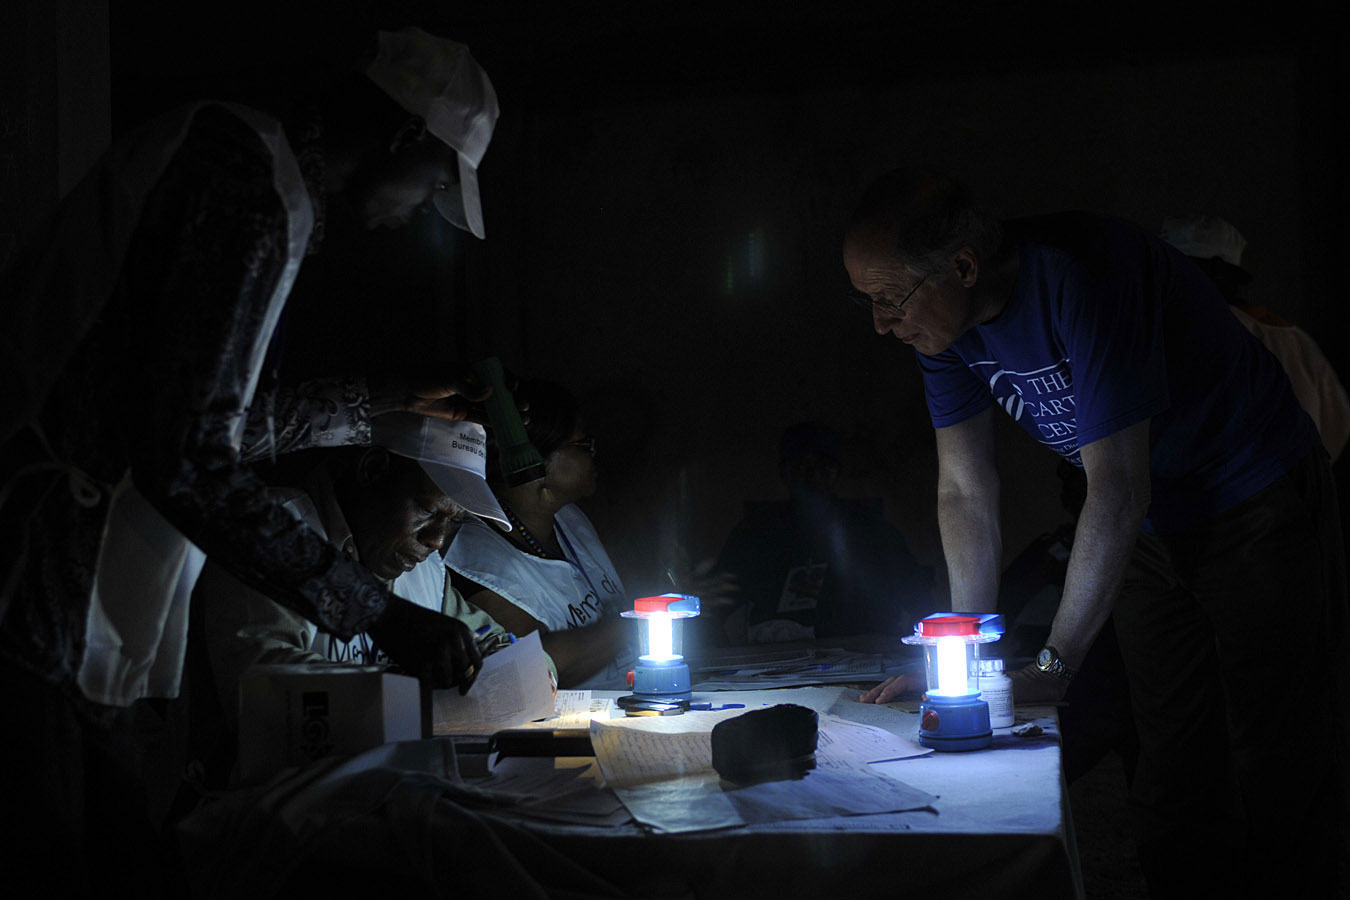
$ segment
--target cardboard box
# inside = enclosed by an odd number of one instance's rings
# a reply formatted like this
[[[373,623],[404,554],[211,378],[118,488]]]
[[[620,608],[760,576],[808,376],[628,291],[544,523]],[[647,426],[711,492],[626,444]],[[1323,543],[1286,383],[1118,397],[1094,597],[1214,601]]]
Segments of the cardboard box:
[[[289,766],[301,766],[326,756],[354,754],[389,742],[420,739],[424,736],[421,697],[417,678],[387,673],[383,667],[308,664],[289,665],[260,665],[250,668],[240,680],[239,777],[242,783],[258,782]]]

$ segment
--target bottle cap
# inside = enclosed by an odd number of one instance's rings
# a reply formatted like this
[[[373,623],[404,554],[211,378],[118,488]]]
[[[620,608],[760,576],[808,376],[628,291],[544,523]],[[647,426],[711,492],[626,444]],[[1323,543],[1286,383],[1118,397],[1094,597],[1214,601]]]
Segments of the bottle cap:
[[[981,675],[990,675],[1004,672],[1004,661],[1001,659],[981,659],[977,661],[978,665],[977,673]]]

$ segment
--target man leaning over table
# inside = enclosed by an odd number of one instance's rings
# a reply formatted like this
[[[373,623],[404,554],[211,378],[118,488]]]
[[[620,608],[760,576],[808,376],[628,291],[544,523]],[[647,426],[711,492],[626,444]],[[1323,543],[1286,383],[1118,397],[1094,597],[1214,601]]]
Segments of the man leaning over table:
[[[1292,896],[1325,896],[1340,877],[1337,861],[1345,859],[1347,676],[1333,654],[1347,633],[1344,566],[1333,486],[1325,453],[1276,360],[1233,318],[1214,286],[1179,252],[1131,224],[1090,213],[1066,213],[1000,223],[982,211],[963,187],[938,173],[902,169],[882,177],[863,194],[844,241],[844,266],[879,335],[892,334],[916,350],[937,442],[939,521],[955,611],[995,610],[1001,551],[993,406],[1086,473],[1088,485],[1062,595],[1046,646],[1035,663],[1013,674],[1018,701],[1058,700],[1108,614],[1114,614],[1142,745],[1131,800],[1141,862],[1154,896],[1269,886]],[[916,685],[904,675],[881,684],[861,699],[882,703]]]

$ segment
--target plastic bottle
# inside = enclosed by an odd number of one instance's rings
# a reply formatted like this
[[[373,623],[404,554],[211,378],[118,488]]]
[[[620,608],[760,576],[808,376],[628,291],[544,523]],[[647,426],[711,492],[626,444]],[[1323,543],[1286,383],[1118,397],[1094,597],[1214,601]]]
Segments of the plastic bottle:
[[[1012,682],[1004,672],[1004,662],[1000,659],[981,659],[977,660],[980,696],[989,705],[990,723],[991,728],[1011,727],[1014,723],[1012,692]]]

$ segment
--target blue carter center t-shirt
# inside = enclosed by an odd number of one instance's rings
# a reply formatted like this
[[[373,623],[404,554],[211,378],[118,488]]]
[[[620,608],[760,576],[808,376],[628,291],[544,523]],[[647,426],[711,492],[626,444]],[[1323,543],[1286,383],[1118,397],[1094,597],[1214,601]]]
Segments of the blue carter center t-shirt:
[[[1018,242],[1020,267],[1011,299],[995,321],[972,328],[941,354],[918,357],[932,422],[938,429],[965,421],[995,402],[1034,438],[1081,468],[1080,447],[1150,418],[1152,500],[1144,528],[1163,534],[1194,526],[1241,502],[1285,473],[1318,441],[1314,424],[1299,406],[1279,362],[1240,324],[1210,280],[1177,250],[1129,223],[1087,213],[1066,213],[1006,223],[1009,239]]]

